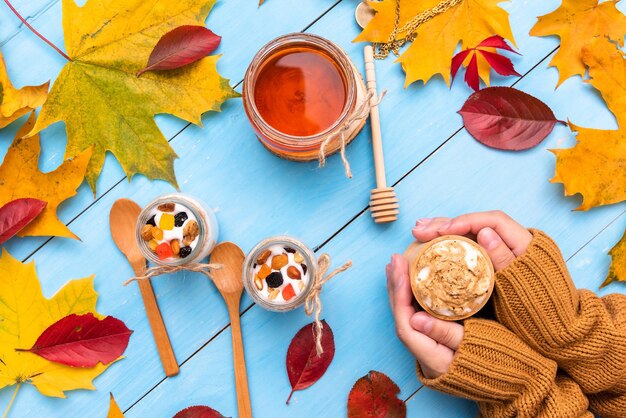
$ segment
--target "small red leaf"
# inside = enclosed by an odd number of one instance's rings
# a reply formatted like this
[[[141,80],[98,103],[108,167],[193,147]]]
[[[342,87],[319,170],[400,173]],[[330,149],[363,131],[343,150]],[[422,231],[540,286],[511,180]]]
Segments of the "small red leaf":
[[[138,72],[137,77],[147,71],[168,70],[179,68],[199,60],[207,55],[216,49],[221,41],[221,37],[215,34],[210,30],[203,26],[184,25],[174,29],[162,36],[154,48],[149,58],[147,66]]]
[[[108,316],[101,320],[97,318],[91,313],[81,315],[73,314],[61,319],[48,327],[39,337],[31,349],[16,349],[16,351],[27,351],[38,355],[50,361],[74,367],[93,367],[99,362],[106,365],[119,358],[127,347],[131,333],[124,323],[118,319]]]
[[[348,399],[348,418],[402,418],[406,417],[406,406],[404,402],[396,396],[400,393],[399,387],[385,374],[375,371],[370,371],[368,375],[364,376],[357,381],[350,392]]]
[[[225,418],[222,414],[215,410],[207,406],[192,406],[182,410],[175,414],[173,418]]]
[[[511,48],[501,36],[496,35],[491,37],[487,38],[478,44],[477,48],[483,47],[484,48],[492,48],[503,49],[514,53],[520,55],[520,54]]]
[[[290,343],[287,354],[286,363],[287,371],[292,390],[287,401],[287,405],[295,390],[301,390],[309,387],[322,377],[331,363],[335,353],[334,336],[332,330],[325,320],[322,320],[322,337],[321,342],[324,352],[318,356],[316,351],[315,338],[315,324],[313,323],[306,325],[298,331]]]
[[[48,203],[41,200],[30,198],[22,198],[11,201],[0,208],[0,244],[4,243],[36,218],[43,210]]]
[[[558,121],[549,107],[539,100],[532,96],[513,88],[505,87],[491,87],[472,94],[468,99],[459,112],[463,118],[466,129],[476,140],[490,147],[505,150],[524,150],[538,145],[552,130]]]
[[[475,91],[479,90],[480,85],[477,60],[475,53],[474,52],[466,70],[465,79],[466,83]]]
[[[489,64],[495,71],[501,75],[506,76],[513,76],[511,75],[521,76],[514,68],[512,61],[508,58],[504,56],[488,51],[481,50],[477,50],[486,60]]]
[[[452,58],[451,73],[453,79],[456,75],[459,69],[466,58],[472,51],[471,49],[467,49],[463,51],[461,51]]]

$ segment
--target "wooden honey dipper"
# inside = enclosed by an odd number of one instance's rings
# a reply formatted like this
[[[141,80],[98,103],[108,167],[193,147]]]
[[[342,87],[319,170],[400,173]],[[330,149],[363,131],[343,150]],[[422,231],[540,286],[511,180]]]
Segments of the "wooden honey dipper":
[[[364,48],[364,54],[366,73],[366,77],[368,92],[371,92],[370,103],[370,120],[372,135],[372,143],[375,167],[376,181],[376,188],[371,190],[369,206],[373,218],[376,223],[388,223],[397,220],[399,212],[399,204],[393,187],[387,187],[382,142],[382,137],[380,127],[380,120],[378,104],[373,47],[369,45]]]

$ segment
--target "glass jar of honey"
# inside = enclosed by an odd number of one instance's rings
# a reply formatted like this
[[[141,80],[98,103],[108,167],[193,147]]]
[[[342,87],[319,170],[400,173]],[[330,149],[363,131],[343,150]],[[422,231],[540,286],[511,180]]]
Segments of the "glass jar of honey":
[[[293,33],[272,40],[257,53],[247,70],[243,85],[243,101],[245,110],[258,138],[265,147],[280,157],[297,161],[317,160],[322,142],[348,124],[349,128],[345,130],[345,142],[352,140],[363,126],[364,122],[350,123],[351,116],[360,100],[364,100],[366,89],[360,75],[345,52],[331,41],[316,35]],[[326,155],[340,150],[341,138],[333,138],[327,145]]]

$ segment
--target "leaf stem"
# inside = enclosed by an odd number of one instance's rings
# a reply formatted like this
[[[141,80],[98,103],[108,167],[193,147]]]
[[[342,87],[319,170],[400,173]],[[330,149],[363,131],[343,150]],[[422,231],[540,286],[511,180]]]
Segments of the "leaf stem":
[[[22,382],[17,383],[17,384],[11,399],[5,412],[3,416],[3,418],[6,418],[13,404],[20,387]]]
[[[11,10],[21,21],[27,27],[36,35],[54,49],[62,56],[71,62],[71,58],[64,52],[55,45],[41,34],[23,18],[19,12],[12,5],[9,0],[3,0]]]

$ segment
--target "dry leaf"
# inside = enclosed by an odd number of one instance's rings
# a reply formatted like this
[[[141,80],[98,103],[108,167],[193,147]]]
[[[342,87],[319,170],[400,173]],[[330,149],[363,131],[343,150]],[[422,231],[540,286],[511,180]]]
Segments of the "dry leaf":
[[[21,198],[9,202],[0,208],[0,244],[4,243],[36,218],[43,210],[48,203],[37,199],[27,198]]]
[[[609,253],[612,258],[612,262],[606,279],[601,286],[601,288],[615,281],[626,282],[626,231],[621,239]]]
[[[460,41],[462,49],[474,46],[492,35],[498,35],[514,43],[514,39],[510,26],[507,12],[498,6],[501,0],[463,0],[461,3],[423,23],[417,30],[418,36],[399,58],[406,74],[405,86],[421,79],[425,83],[438,73],[450,85],[451,60]],[[354,41],[386,42],[393,30],[395,19],[396,0],[384,0],[380,2],[369,2],[377,12],[372,20]],[[418,14],[439,4],[441,0],[400,0],[400,27]],[[399,32],[397,38],[404,38],[405,33]]]
[[[111,392],[110,397],[110,403],[109,410],[107,416],[107,418],[124,418],[124,416],[116,401]]]
[[[182,25],[202,25],[216,0],[183,0],[164,3],[157,0],[109,0],[104,8],[101,1],[89,0],[81,7],[72,0],[63,0],[63,23],[67,53],[72,60],[63,68],[54,84],[33,130],[32,135],[58,121],[65,121],[68,138],[66,157],[75,156],[94,145],[86,176],[88,182],[94,192],[107,150],[114,154],[130,179],[137,172],[151,179],[163,179],[177,186],[172,163],[177,156],[155,123],[154,114],[169,113],[200,126],[202,112],[218,111],[225,100],[239,96],[217,72],[216,64],[219,56],[209,56],[182,68],[165,72],[149,72],[138,78],[135,74],[144,67],[158,40],[167,32]]]
[[[7,71],[2,54],[0,52],[0,128],[3,128],[22,116],[42,105],[46,100],[48,93],[49,82],[38,86],[27,86],[20,89],[15,89],[8,77]]]
[[[65,397],[64,391],[79,389],[95,389],[92,380],[103,372],[108,366],[98,365],[92,368],[76,368],[54,363],[29,352],[17,352],[16,348],[32,346],[46,328],[60,319],[72,314],[94,313],[97,317],[102,318],[96,311],[97,294],[93,288],[93,277],[70,281],[49,300],[44,297],[36,274],[34,262],[23,264],[11,256],[7,251],[3,249],[0,262],[0,317],[3,321],[0,332],[0,389],[16,384],[27,383],[34,385],[43,395],[55,397]]]
[[[568,78],[575,75],[585,76],[585,65],[583,61],[582,51],[584,46],[593,39],[599,39],[604,40],[608,38],[622,46],[624,45],[624,37],[626,33],[626,16],[616,8],[617,0],[599,3],[599,0],[563,0],[559,8],[549,14],[539,17],[538,21],[529,33],[533,36],[546,36],[555,35],[560,37],[561,45],[549,64],[559,69],[559,85]]]
[[[557,158],[555,176],[551,181],[563,183],[565,188],[565,194],[569,196],[578,193],[583,194],[583,203],[578,209],[587,210],[593,207],[615,203],[626,200],[626,119],[623,114],[626,110],[626,62],[622,53],[606,40],[598,39],[583,49],[584,63],[589,67],[590,83],[600,91],[608,106],[616,116],[620,129],[616,131],[608,131],[578,127],[570,123],[571,130],[578,132],[576,146],[569,149],[553,150]]]
[[[348,418],[406,418],[406,404],[400,399],[397,396],[400,390],[396,383],[383,373],[371,370],[368,374],[357,380],[349,394],[347,407],[348,411]]]
[[[39,216],[17,233],[18,236],[57,236],[77,238],[56,216],[57,208],[61,202],[76,194],[77,189],[83,180],[91,154],[91,149],[87,149],[74,159],[66,161],[54,171],[47,173],[40,172],[38,168],[38,160],[40,151],[39,136],[24,137],[32,128],[35,122],[33,113],[23,127],[19,130],[13,143],[7,152],[0,168],[0,206],[19,198],[34,198],[46,201],[47,205]]]

